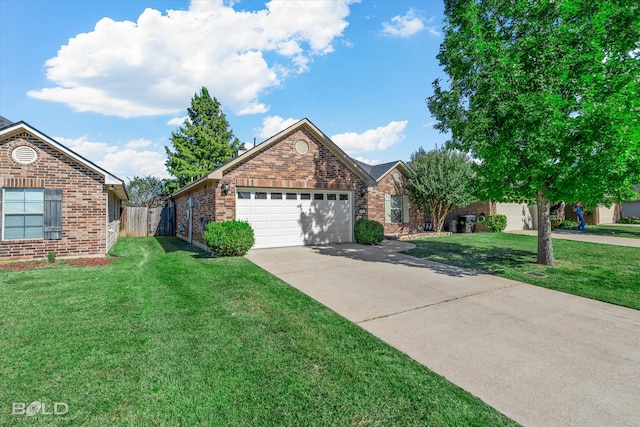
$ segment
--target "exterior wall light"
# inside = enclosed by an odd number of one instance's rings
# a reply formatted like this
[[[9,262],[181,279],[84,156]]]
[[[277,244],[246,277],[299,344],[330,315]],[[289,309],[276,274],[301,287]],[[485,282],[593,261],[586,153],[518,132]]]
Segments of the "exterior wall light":
[[[225,181],[223,182],[222,191],[223,195],[227,195],[229,191],[229,181]]]

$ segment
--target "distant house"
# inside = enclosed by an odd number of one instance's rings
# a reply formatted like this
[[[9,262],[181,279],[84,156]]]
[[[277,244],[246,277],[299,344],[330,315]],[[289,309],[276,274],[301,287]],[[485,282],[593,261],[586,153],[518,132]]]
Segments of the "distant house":
[[[127,200],[127,193],[123,181],[24,122],[13,123],[0,115],[0,259],[37,259],[46,257],[48,253],[54,252],[60,257],[88,257],[105,256],[118,237],[122,201]]]
[[[421,231],[423,227],[422,214],[410,204],[410,200],[404,192],[404,163],[396,162],[375,166],[366,165],[351,158],[307,119],[303,119],[199,179],[172,194],[176,209],[177,236],[201,247],[205,247],[203,234],[208,222],[236,219],[248,221],[254,229],[257,248],[349,242],[354,241],[353,228],[355,221],[362,219],[374,219],[384,224],[386,233]]]
[[[626,202],[621,205],[621,217],[640,217],[640,189],[639,185],[634,187],[637,193],[637,197],[635,200],[631,200]]]

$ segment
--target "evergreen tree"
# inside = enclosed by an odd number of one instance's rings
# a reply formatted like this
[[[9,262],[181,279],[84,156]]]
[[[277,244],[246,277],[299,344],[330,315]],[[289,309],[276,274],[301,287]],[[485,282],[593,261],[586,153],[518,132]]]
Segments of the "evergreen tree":
[[[201,92],[193,97],[191,101],[191,106],[188,110],[188,117],[178,131],[172,132],[171,139],[173,150],[165,146],[168,159],[165,163],[168,171],[175,179],[169,186],[174,190],[180,188],[201,177],[233,157],[241,146],[240,141],[234,135],[221,108],[220,104],[215,97],[212,99],[206,87],[202,87]]]

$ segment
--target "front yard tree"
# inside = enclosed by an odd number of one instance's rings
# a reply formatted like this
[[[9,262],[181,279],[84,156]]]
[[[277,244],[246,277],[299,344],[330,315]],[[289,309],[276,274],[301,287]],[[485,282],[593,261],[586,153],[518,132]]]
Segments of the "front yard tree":
[[[449,89],[442,88],[439,79],[434,82],[434,94],[428,98],[429,110],[438,119],[437,130],[451,133],[450,146],[467,152],[476,160],[480,194],[486,199],[501,201],[536,201],[538,208],[538,263],[552,265],[554,261],[549,213],[550,202],[564,200],[568,203],[578,201],[588,206],[628,199],[632,194],[632,184],[639,182],[640,168],[640,9],[637,0],[555,0],[445,0],[444,38],[438,58],[448,76]]]
[[[467,156],[463,153],[443,148],[435,149],[427,153],[421,148],[412,154],[406,175],[407,179],[405,187],[406,191],[417,204],[421,206],[431,215],[435,231],[440,231],[447,215],[451,209],[468,205],[474,201],[472,185],[473,175],[471,164]]]
[[[221,164],[231,159],[241,146],[240,142],[230,129],[225,115],[222,111],[220,104],[215,97],[212,99],[206,87],[202,87],[201,92],[193,97],[191,101],[191,107],[187,110],[188,116],[183,125],[171,135],[172,149],[165,147],[168,158],[166,165],[168,172],[176,178],[171,184],[175,190],[201,177]]]

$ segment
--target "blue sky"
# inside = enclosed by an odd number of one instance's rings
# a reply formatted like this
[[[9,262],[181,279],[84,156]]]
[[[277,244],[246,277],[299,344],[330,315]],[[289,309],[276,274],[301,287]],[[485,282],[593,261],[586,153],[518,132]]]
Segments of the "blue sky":
[[[308,118],[352,157],[373,164],[406,159],[419,147],[430,149],[445,142],[448,137],[435,130],[425,99],[432,94],[432,80],[445,77],[436,58],[442,38],[443,3],[429,0],[282,0],[278,1],[166,0],[1,0],[0,5],[0,114],[11,121],[24,121],[125,180],[136,175],[167,177],[164,146],[170,146],[170,136],[184,118],[192,97],[203,85],[219,100],[235,135],[243,142],[263,141],[301,118]]]

